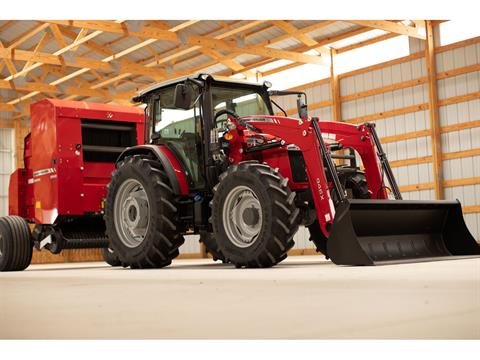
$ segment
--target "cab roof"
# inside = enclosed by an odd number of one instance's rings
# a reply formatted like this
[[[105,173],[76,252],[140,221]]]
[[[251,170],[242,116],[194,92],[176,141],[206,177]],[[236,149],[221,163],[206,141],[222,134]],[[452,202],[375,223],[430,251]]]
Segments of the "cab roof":
[[[215,82],[224,82],[251,86],[260,87],[264,84],[237,79],[222,76],[206,74],[207,73],[198,73],[192,75],[179,77],[155,84],[147,88],[142,91],[136,96],[133,99],[134,102],[140,102],[144,96],[159,89],[161,89],[176,84],[184,82],[187,79],[194,79],[204,81],[208,78],[212,78]]]

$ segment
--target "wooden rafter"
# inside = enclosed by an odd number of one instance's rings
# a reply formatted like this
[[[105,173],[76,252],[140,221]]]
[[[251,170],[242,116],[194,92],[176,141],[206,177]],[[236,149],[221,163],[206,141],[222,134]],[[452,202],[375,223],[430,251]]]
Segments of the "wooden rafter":
[[[49,24],[42,23],[37,25],[33,28],[25,32],[16,38],[11,41],[10,43],[6,44],[6,47],[12,49],[16,48],[16,47],[34,36],[38,33],[45,30],[45,29],[49,27]]]
[[[17,73],[17,70],[13,63],[11,59],[5,59],[4,57],[3,61],[5,64],[10,74],[13,75]],[[4,49],[8,51],[8,49],[6,49],[1,41],[0,42],[0,51]]]
[[[36,45],[33,51],[33,55],[35,55],[39,53],[40,51],[50,39],[50,35],[46,32],[44,32],[41,38]],[[32,61],[27,61],[22,69],[22,73],[23,71],[26,75],[26,69],[30,67],[33,63]]]
[[[89,30],[90,29],[83,28],[81,29],[80,29],[77,35],[74,40],[74,42],[78,42],[78,41],[86,36]],[[72,52],[76,52],[78,50],[79,46],[76,46],[71,49]]]
[[[186,55],[199,49],[199,46],[194,46],[183,49],[180,47],[167,51],[157,57],[146,59],[140,62],[148,67],[153,66],[171,61],[183,55]],[[217,35],[214,35],[214,38],[223,39],[236,34],[247,30],[262,23],[264,21],[252,21],[252,22],[233,28],[232,27],[233,25],[237,25],[237,22],[215,30],[203,36],[210,36],[223,29],[223,32]],[[116,75],[115,77],[106,79],[93,85],[92,88],[100,88],[128,77],[133,74]],[[175,72],[169,75],[172,77],[180,76],[184,73]],[[205,65],[205,67],[216,64],[219,61],[215,60]],[[191,59],[199,55],[195,55],[194,57],[186,58],[185,61],[191,60]],[[252,35],[254,33],[247,34],[245,36]],[[195,72],[194,68],[189,70]]]
[[[79,68],[91,68],[96,70],[109,71],[114,71],[117,69],[110,64],[108,64],[109,60],[93,60],[89,58],[76,57],[69,61],[65,56],[52,54],[36,51],[16,50],[13,52],[6,49],[0,49],[0,58],[11,60],[17,60],[40,64],[47,64],[59,66],[65,66]],[[121,72],[134,72],[140,74],[149,76],[154,78],[158,75],[158,71],[133,63],[120,65],[119,70]],[[37,67],[32,65],[16,73],[23,75]],[[115,55],[112,55],[110,61],[114,59]]]
[[[385,31],[398,34],[421,39],[425,40],[425,35],[420,31],[418,27],[409,26],[398,23],[392,21],[382,20],[345,20],[348,22],[355,24]]]
[[[312,32],[328,26],[336,21],[322,21],[322,22],[314,24],[298,30],[299,32],[306,33]],[[276,60],[268,58],[260,61],[255,61],[248,64],[244,64],[244,67],[241,72],[243,73]],[[265,46],[269,44],[274,44],[285,40],[291,37],[291,34],[283,34],[273,39],[267,40],[260,43],[259,46]],[[200,65],[194,68],[190,69],[191,73],[199,71],[210,66],[214,65],[219,61],[215,60]],[[275,25],[268,25],[261,29],[246,33],[245,38],[252,36],[259,32],[271,29]],[[234,30],[244,30],[248,24],[247,25],[231,30],[226,33],[218,35],[218,38],[226,38],[226,35],[234,35]],[[242,53],[232,53],[226,56],[221,60],[226,60],[233,59]],[[222,75],[231,75],[239,73],[235,71],[229,73],[225,72],[219,73]],[[167,57],[169,60],[177,56],[181,51],[176,51],[171,57]],[[297,50],[304,51],[311,50],[311,47],[302,47]],[[319,42],[320,47],[329,43],[328,42],[323,40]],[[336,41],[342,39],[342,34],[340,34],[338,38],[330,38]],[[102,84],[102,86],[109,84],[109,80],[105,80]],[[192,60],[195,56],[187,58],[184,60],[186,61]],[[146,59],[146,61],[152,61],[151,57],[150,59]],[[353,34],[359,34],[358,30]],[[297,66],[303,64],[299,62]],[[177,72],[176,76],[180,76]],[[173,74],[170,78],[175,76]],[[208,34],[203,36],[209,36]],[[118,78],[114,79],[118,81]],[[368,31],[369,29],[363,30]],[[147,65],[151,63],[147,63]]]
[[[274,25],[293,37],[297,39],[303,43],[308,46],[312,46],[317,44],[317,42],[307,35],[298,31],[298,29],[290,23],[286,21],[282,20],[274,20],[276,21],[272,21],[273,25]]]
[[[122,34],[127,31],[131,36],[135,36],[144,39],[153,39],[170,41],[175,43],[182,42],[191,45],[210,47],[214,49],[221,49],[234,52],[238,52],[279,59],[287,59],[298,62],[309,63],[324,64],[323,60],[318,56],[309,55],[295,52],[275,49],[263,46],[253,45],[239,47],[235,42],[209,38],[197,35],[191,35],[181,39],[177,34],[161,29],[150,27],[145,27],[138,31],[130,31],[118,24],[108,21],[49,21],[47,22],[78,27],[86,27],[96,30],[108,31]]]
[[[76,58],[75,61],[66,61],[62,56],[61,60],[58,55],[45,54],[43,57],[38,64],[42,64],[49,61],[55,65],[64,65],[77,67],[81,67],[82,69],[76,71],[52,82],[48,85],[57,85],[67,81],[90,70],[92,68],[100,69],[107,65],[107,69],[112,67],[108,63],[133,51],[137,50],[140,46],[134,45],[128,49],[124,50],[119,53],[111,55],[99,61],[93,61],[89,59],[80,59]],[[136,69],[136,73],[141,68],[142,72],[146,69],[151,77],[156,78],[158,75],[159,70],[151,69],[132,63],[125,66],[127,70],[131,68]],[[7,103],[13,105],[39,94],[38,89],[28,94]],[[85,42],[87,38],[91,38],[91,35],[101,31],[98,30],[93,33],[78,40],[67,46],[66,48],[70,49],[81,43]],[[20,54],[25,55],[22,51],[19,51]],[[0,50],[0,57],[2,57],[2,53]],[[79,66],[83,61],[84,65]],[[7,56],[9,55],[4,53],[3,55]],[[40,57],[40,54],[35,55]]]

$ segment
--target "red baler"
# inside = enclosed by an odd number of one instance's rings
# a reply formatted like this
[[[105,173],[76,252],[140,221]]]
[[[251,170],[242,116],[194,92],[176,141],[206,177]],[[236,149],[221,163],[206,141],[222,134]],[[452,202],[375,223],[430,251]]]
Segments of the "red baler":
[[[143,110],[137,107],[132,107],[50,99],[45,99],[31,105],[31,133],[25,137],[24,160],[24,167],[16,170],[11,176],[9,187],[9,213],[25,219],[29,223],[34,224],[33,237],[34,246],[39,249],[45,247],[53,253],[59,253],[62,249],[73,248],[104,248],[108,246],[103,218],[103,206],[107,185],[119,154],[127,147],[143,143],[144,139]],[[16,264],[3,264],[8,269]],[[3,224],[7,223],[4,217]]]

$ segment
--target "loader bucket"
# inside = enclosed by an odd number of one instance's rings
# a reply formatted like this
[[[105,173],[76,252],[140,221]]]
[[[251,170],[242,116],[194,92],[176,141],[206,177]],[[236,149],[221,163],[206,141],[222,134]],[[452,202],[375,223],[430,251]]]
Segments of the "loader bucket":
[[[327,244],[328,255],[335,264],[342,265],[376,265],[390,263],[415,262],[450,259],[467,256],[480,255],[480,247],[467,228],[463,218],[461,204],[457,201],[417,201],[395,200],[347,200],[337,208],[334,221]]]

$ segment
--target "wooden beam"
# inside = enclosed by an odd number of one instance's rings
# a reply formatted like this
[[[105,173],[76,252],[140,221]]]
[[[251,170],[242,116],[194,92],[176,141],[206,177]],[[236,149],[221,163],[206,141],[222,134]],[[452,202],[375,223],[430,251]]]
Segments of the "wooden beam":
[[[471,177],[473,178],[468,178],[456,179],[444,181],[443,186],[446,187],[466,186],[467,185],[475,185],[480,184],[480,177]]]
[[[3,60],[11,76],[17,73],[17,70],[11,59],[6,59],[4,58]],[[8,52],[8,49],[6,49],[1,41],[0,42],[0,50],[7,50]]]
[[[456,131],[473,128],[478,127],[480,127],[480,120],[472,120],[474,121],[470,121],[449,125],[441,127],[441,131],[442,133],[446,133]]]
[[[410,158],[406,159],[391,161],[390,162],[390,166],[394,168],[395,167],[399,167],[411,165],[429,163],[433,160],[431,156],[424,156],[422,157]]]
[[[384,144],[394,142],[411,139],[422,137],[431,136],[431,131],[428,129],[424,129],[426,130],[422,130],[413,132],[406,133],[390,136],[382,137],[381,139],[381,143]]]
[[[338,75],[335,68],[335,59],[336,53],[335,49],[331,48],[330,51],[330,84],[332,107],[332,117],[333,121],[340,122],[342,121],[341,107],[340,90],[339,84]]]
[[[420,183],[418,184],[414,184],[410,185],[400,186],[400,191],[403,192],[409,192],[423,190],[429,190],[434,188],[433,183]]]
[[[46,31],[42,36],[38,43],[36,45],[33,51],[33,55],[36,55],[45,45],[50,39],[50,37],[48,33]],[[26,69],[30,67],[33,63],[32,61],[27,61],[22,69],[22,72],[26,74]]]
[[[298,29],[290,23],[287,22],[283,20],[275,20],[271,23],[286,33],[290,35],[303,43],[308,46],[318,45],[317,44],[317,42],[307,35],[303,33],[298,33]]]
[[[359,92],[353,94],[342,96],[342,102],[346,102],[383,93],[390,91],[393,91],[401,89],[420,85],[425,83],[429,80],[426,76],[421,78],[415,79],[389,85],[380,88],[376,88]]]
[[[444,199],[443,182],[444,174],[443,173],[442,150],[440,124],[438,107],[439,107],[437,90],[436,65],[434,47],[435,49],[433,27],[431,21],[426,21],[425,26],[427,35],[426,38],[425,55],[427,70],[428,83],[429,105],[430,128],[432,132],[432,145],[433,167],[433,171],[435,194],[435,199]]]
[[[397,109],[377,113],[355,118],[345,120],[346,122],[355,124],[378,120],[404,114],[420,111],[426,110],[430,107],[428,103],[422,103],[424,104],[419,104]]]
[[[200,48],[196,46],[181,50],[180,51],[180,47],[177,47],[173,57],[172,55],[165,57],[160,58],[156,56],[154,61],[150,62],[143,61],[144,65],[142,66],[152,67],[160,64],[174,59],[179,56],[183,54],[187,54]],[[125,74],[118,75],[112,78],[104,79],[97,83],[91,86],[92,89],[95,89],[103,87],[112,83],[117,82],[134,74],[132,73],[127,73]],[[257,25],[263,21],[254,21],[250,23],[239,27],[234,29],[228,28],[227,30],[228,34],[222,34],[215,36],[219,38],[223,38],[227,35],[231,35],[237,31],[242,31],[249,28]],[[180,76],[179,72],[173,72],[170,77]],[[168,50],[163,54],[172,52],[172,50]],[[192,24],[192,21],[188,21],[189,24]],[[214,30],[213,33],[218,31],[219,30]],[[215,60],[212,64],[216,63]],[[175,28],[178,28],[178,24]],[[73,96],[68,98],[74,98]]]
[[[175,33],[170,31],[152,27],[144,27],[137,31],[134,31],[124,24],[112,21],[93,21],[89,20],[85,21],[81,20],[47,20],[46,23],[82,28],[86,28],[104,32],[109,32],[128,35],[129,36],[145,39],[153,38],[154,39],[174,42],[178,42],[178,37]]]
[[[463,150],[464,151],[451,152],[442,154],[442,160],[449,160],[467,157],[478,156],[480,155],[480,149],[478,148],[473,148],[475,149]]]
[[[462,207],[463,213],[466,214],[475,213],[479,213],[480,211],[480,205],[474,205],[472,206],[466,206]]]
[[[308,64],[318,64],[325,65],[325,61],[319,56],[305,54],[292,51],[281,50],[263,46],[253,45],[247,45],[240,47],[233,42],[222,40],[211,39],[196,35],[192,35],[188,37],[188,42],[191,44],[208,47],[215,49],[221,49],[233,52],[238,52],[270,58],[281,59]]]
[[[144,39],[153,39],[170,41],[175,43],[182,42],[196,46],[204,46],[216,49],[221,49],[234,52],[238,52],[280,59],[286,59],[298,62],[324,64],[319,56],[308,55],[291,51],[281,50],[260,46],[247,46],[239,47],[234,42],[210,38],[203,36],[195,35],[191,35],[181,40],[177,34],[163,29],[143,27],[140,31],[135,32],[129,31],[119,24],[108,21],[72,21],[66,20],[64,21],[47,21],[47,22],[71,26],[88,28],[98,30],[124,34],[126,32],[131,36],[135,36]]]
[[[181,56],[202,48],[198,46],[193,46],[185,49],[181,49],[178,47],[172,50],[168,50],[162,55],[171,54],[160,58],[156,56],[154,60],[150,58],[143,61],[144,65],[145,66],[149,67],[164,63],[175,59],[180,56]],[[223,33],[213,36],[217,39],[223,39],[227,37],[246,30],[265,22],[263,21],[253,21],[238,27],[233,28],[227,27]],[[201,65],[193,69],[186,70],[182,72],[174,72],[164,79],[164,80],[197,71],[199,69],[216,64],[218,60],[216,60],[209,63]],[[125,74],[123,75],[115,76],[114,78],[106,79],[92,86],[92,88],[99,88],[121,80],[133,74]],[[209,36],[219,31],[219,29],[217,29],[204,36]],[[224,60],[225,60],[230,57],[225,57]],[[185,59],[190,61],[190,58]]]
[[[105,90],[96,90],[88,88],[75,86],[71,87],[66,87],[65,89],[61,89],[57,86],[43,83],[38,83],[26,82],[21,86],[17,86],[12,82],[0,80],[0,89],[8,89],[16,91],[37,92],[35,91],[51,94],[62,94],[95,97],[101,97],[110,100],[119,99],[130,100],[134,93],[132,92],[120,93],[113,95]],[[12,106],[8,107],[11,111],[15,111],[15,108]]]
[[[360,28],[352,30],[347,31],[333,36],[329,36],[325,37],[320,40],[318,40],[317,45],[311,46],[306,46],[302,48],[297,49],[297,51],[306,51],[320,47],[320,48],[327,45],[332,44],[338,41],[370,31],[370,28],[363,27],[365,28]],[[266,72],[262,73],[262,76],[267,76],[273,74],[303,65],[303,63],[298,62],[294,62],[294,63],[286,65],[266,71]],[[257,66],[265,65],[263,64],[258,64]]]
[[[56,24],[50,24],[50,28],[56,41],[60,48],[65,48],[67,45],[64,38],[63,39],[63,34],[61,33],[58,25]]]
[[[345,20],[348,22],[355,24],[385,31],[392,33],[395,33],[400,35],[404,35],[425,40],[425,35],[421,33],[418,28],[410,26],[405,25],[391,21],[381,20]]]
[[[58,56],[68,51],[72,48],[84,42],[101,34],[103,32],[96,31],[75,42],[74,42],[59,50],[52,54],[46,54],[49,56]],[[39,67],[43,65],[43,62],[36,62],[36,63],[14,75],[11,75],[3,80],[11,80],[19,76],[21,76],[25,73]],[[22,52],[23,50],[14,49],[14,50],[10,56],[14,58],[17,53],[15,52]],[[26,61],[31,60],[31,57],[27,57]],[[5,54],[3,57],[5,58]]]
[[[437,80],[456,76],[461,75],[472,72],[479,71],[480,71],[480,63],[476,63],[478,64],[475,64],[450,70],[437,73]]]
[[[438,100],[438,104],[439,106],[443,106],[453,104],[475,100],[480,98],[480,92],[476,90],[476,92],[466,94],[449,98],[445,99]]]
[[[167,62],[201,48],[198,45],[184,49],[178,47],[172,50],[168,50],[169,55],[160,58],[158,57],[150,58],[140,61],[147,66],[151,66]],[[252,21],[244,25],[229,29],[225,32],[214,36],[215,39],[224,39],[237,33],[258,25],[265,21]],[[216,60],[210,62],[204,63],[188,71],[176,72],[165,78],[164,81],[183,74],[193,73],[216,64]],[[335,22],[336,21],[323,21],[298,30],[298,32],[307,33],[323,28]],[[239,72],[244,73],[254,68],[271,62],[273,60],[269,59],[258,62],[253,62],[250,64],[243,64],[244,68]],[[257,45],[265,45],[274,44],[289,38],[290,34],[284,34],[273,39],[264,41]],[[125,78],[127,76],[119,76],[112,79],[108,79],[96,84],[95,86],[102,87],[111,83]],[[249,32],[244,35],[245,39],[259,32],[267,30],[274,27],[273,25],[268,25],[261,29]],[[221,60],[233,59],[242,53],[230,53]],[[217,75],[224,75],[228,76],[238,73],[235,71],[229,73],[221,72]],[[192,60],[198,55],[182,59],[179,63]],[[299,51],[308,51],[309,47],[304,47],[294,50]],[[210,33],[204,34],[204,36],[212,36],[212,34],[219,31],[219,28]]]
[[[136,73],[155,78],[162,74],[166,74],[163,70],[145,67],[134,63],[126,64],[122,63],[118,69],[109,64],[116,56],[111,56],[110,60],[93,60],[89,58],[76,57],[71,60],[67,60],[64,56],[51,54],[42,52],[37,52],[15,49],[17,50],[0,49],[0,58],[12,60],[18,60],[30,62],[60,66],[66,66],[78,68],[86,68],[105,71],[113,71],[117,70],[121,73],[123,72]],[[32,70],[33,66],[29,66],[29,67],[17,73],[23,75]]]
[[[340,48],[337,49],[337,53],[339,54],[353,50],[386,40],[396,37],[400,36],[399,34],[393,33],[389,33],[369,39]]]
[[[90,29],[83,28],[81,29],[80,29],[76,37],[75,36],[74,42],[77,42],[86,36],[89,30]],[[79,46],[80,45],[73,47],[71,50],[72,52],[76,52],[78,50]]]
[[[31,29],[23,33],[19,36],[14,39],[5,46],[12,49],[13,49],[17,47],[19,45],[26,41],[38,33],[45,30],[45,29],[49,27],[49,24],[39,24],[37,25]]]

